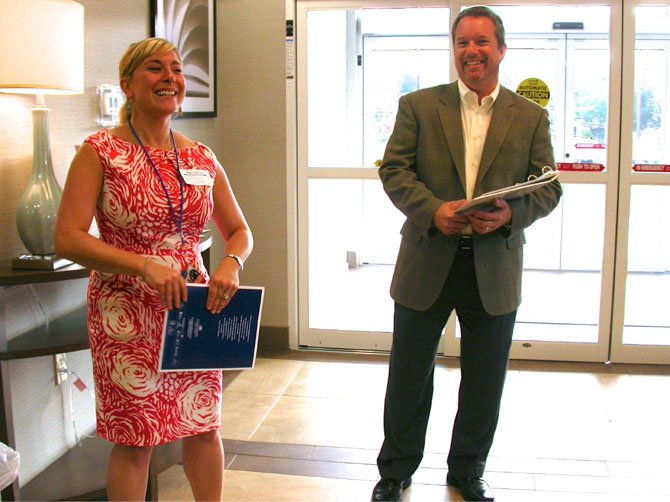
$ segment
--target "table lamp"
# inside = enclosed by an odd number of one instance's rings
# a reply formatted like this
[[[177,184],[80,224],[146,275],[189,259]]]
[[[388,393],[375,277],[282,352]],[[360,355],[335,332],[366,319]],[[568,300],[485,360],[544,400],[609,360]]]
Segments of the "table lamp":
[[[84,7],[73,0],[0,0],[0,45],[3,54],[0,66],[0,92],[24,94],[34,94],[36,98],[35,105],[32,109],[33,129],[33,156],[32,175],[17,207],[16,220],[18,233],[29,253],[13,260],[13,268],[54,269],[70,262],[56,258],[54,240],[55,222],[62,191],[54,175],[50,147],[48,118],[49,110],[44,101],[44,95],[78,94],[83,92],[84,35]]]

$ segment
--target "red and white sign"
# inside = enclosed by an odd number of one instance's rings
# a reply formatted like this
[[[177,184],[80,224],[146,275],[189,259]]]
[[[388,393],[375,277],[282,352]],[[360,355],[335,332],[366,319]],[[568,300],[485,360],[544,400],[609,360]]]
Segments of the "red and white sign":
[[[658,164],[635,164],[633,167],[633,171],[638,172],[670,172],[670,165]]]
[[[601,172],[605,170],[605,166],[601,164],[595,163],[557,163],[556,166],[559,171],[578,171]]]
[[[606,149],[606,144],[598,143],[576,143],[575,146],[576,149]]]

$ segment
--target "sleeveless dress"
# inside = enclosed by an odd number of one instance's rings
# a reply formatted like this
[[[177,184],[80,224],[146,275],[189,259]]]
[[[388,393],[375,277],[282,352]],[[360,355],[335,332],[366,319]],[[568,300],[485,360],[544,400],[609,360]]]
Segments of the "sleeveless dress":
[[[219,428],[222,385],[222,371],[174,372],[158,372],[158,366],[165,311],[157,293],[139,277],[92,271],[88,289],[88,325],[96,398],[97,435],[114,443],[135,446],[156,445]],[[192,266],[208,279],[198,248],[200,236],[213,211],[211,187],[183,184],[183,244],[161,183],[140,146],[117,138],[104,129],[85,139],[97,152],[103,166],[103,183],[95,214],[101,240],[113,246],[146,256],[182,271]],[[177,217],[180,212],[180,185],[173,151],[146,148],[160,174]],[[214,178],[218,163],[212,150],[197,142],[193,147],[178,150],[180,168],[205,170]]]

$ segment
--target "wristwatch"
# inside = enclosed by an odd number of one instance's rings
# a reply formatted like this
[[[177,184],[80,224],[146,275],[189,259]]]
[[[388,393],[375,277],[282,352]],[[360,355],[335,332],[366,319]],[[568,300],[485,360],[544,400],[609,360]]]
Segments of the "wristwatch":
[[[244,265],[242,259],[238,256],[234,254],[228,254],[224,256],[224,260],[226,258],[230,258],[234,259],[237,263],[239,267],[239,270],[243,270],[244,269]]]

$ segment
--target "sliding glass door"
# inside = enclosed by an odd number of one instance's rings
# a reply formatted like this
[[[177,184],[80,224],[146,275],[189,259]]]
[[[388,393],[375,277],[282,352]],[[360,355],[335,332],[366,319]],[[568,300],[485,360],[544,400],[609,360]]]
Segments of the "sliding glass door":
[[[529,82],[546,89],[549,99],[542,103],[549,112],[556,158],[565,194],[553,214],[529,227],[524,252],[523,302],[519,311],[512,353],[513,358],[595,361],[619,360],[670,363],[670,318],[662,306],[670,285],[670,236],[658,228],[658,214],[663,216],[670,184],[669,7],[626,0],[622,2],[586,2],[578,8],[571,1],[538,6],[530,2],[488,2],[502,17],[506,27],[508,50],[501,67],[501,84],[522,94]],[[407,92],[453,80],[456,74],[451,61],[450,24],[465,1],[344,1],[314,0],[296,2],[297,82],[295,98],[297,230],[298,242],[296,296],[299,302],[293,347],[368,350],[389,350],[391,341],[393,306],[388,291],[404,217],[390,204],[379,182],[376,167],[394,123],[398,98]],[[459,333],[453,318],[447,326],[441,351],[448,355],[458,355]]]
[[[670,311],[667,300],[670,296],[670,233],[665,221],[670,212],[670,1],[663,2],[625,2],[624,30],[632,35],[624,38],[624,67],[634,68],[634,72],[625,72],[623,78],[624,126],[622,130],[621,199],[618,232],[620,237],[617,248],[617,271],[616,294],[613,306],[612,360],[627,362],[667,363],[670,361]]]

